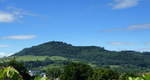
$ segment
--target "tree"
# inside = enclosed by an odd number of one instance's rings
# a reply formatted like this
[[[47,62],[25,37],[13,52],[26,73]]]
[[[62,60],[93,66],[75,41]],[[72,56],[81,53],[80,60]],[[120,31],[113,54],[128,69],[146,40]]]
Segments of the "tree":
[[[119,77],[119,80],[128,80],[130,76],[131,77],[138,77],[138,74],[131,72],[124,72],[126,73],[121,73]]]
[[[35,80],[50,80],[46,77],[40,77],[38,76],[33,79]]]
[[[45,70],[47,75],[50,79],[55,79],[59,77],[60,77],[60,76],[62,72],[60,69],[61,68],[49,68]]]
[[[118,80],[119,75],[117,75],[119,74],[109,69],[105,69],[99,68],[100,69],[95,69],[93,75],[91,77],[90,76],[88,80]]]
[[[68,65],[64,68],[64,73],[61,77],[61,80],[87,80],[90,75],[92,75],[93,71],[91,67],[88,65],[81,63],[72,63]]]

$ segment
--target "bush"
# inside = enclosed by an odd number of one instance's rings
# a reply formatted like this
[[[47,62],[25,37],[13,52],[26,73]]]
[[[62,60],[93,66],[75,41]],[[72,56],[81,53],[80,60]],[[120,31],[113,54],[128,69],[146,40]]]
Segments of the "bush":
[[[91,67],[88,65],[81,63],[72,63],[68,65],[64,68],[64,74],[62,75],[60,80],[87,80],[90,75],[92,75],[93,71]]]
[[[62,72],[60,69],[61,68],[49,68],[45,70],[47,75],[50,79],[55,79],[59,77],[60,77],[60,76]]]
[[[0,70],[0,80],[23,80],[22,77],[17,70],[12,67],[6,67],[1,69]]]
[[[100,69],[95,69],[93,75],[87,80],[118,80],[119,76],[118,73],[115,72],[109,69],[105,69],[99,68]]]

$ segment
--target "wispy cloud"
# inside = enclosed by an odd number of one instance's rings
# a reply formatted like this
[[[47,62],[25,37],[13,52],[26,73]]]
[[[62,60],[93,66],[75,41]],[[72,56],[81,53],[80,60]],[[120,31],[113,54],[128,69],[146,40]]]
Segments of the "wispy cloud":
[[[2,12],[1,10],[0,15],[0,22],[12,22],[16,20],[16,18],[13,14],[5,12]]]
[[[0,43],[0,48],[5,48],[10,46],[8,45],[1,45]]]
[[[13,22],[21,19],[26,16],[38,16],[22,9],[14,7],[10,7],[10,6],[5,9],[7,10],[0,10],[0,22],[1,22],[5,23],[3,22],[8,23]]]
[[[120,31],[129,31],[142,30],[150,30],[150,23],[146,23],[148,24],[139,24],[131,25],[127,27],[123,28],[115,28],[104,30],[103,31],[103,32],[107,32]]]
[[[35,35],[14,35],[12,36],[7,36],[0,38],[3,39],[8,39],[21,40],[32,39],[38,37]]]
[[[117,46],[128,45],[133,45],[133,43],[125,42],[119,42],[115,41],[117,42],[108,42],[108,44],[116,46],[115,45]]]
[[[111,5],[113,9],[120,9],[133,7],[138,5],[140,0],[113,0],[113,2],[109,4]]]
[[[32,13],[23,9],[14,7],[12,6],[8,6],[6,9],[16,15],[25,16],[40,16],[36,14],[34,14]]]

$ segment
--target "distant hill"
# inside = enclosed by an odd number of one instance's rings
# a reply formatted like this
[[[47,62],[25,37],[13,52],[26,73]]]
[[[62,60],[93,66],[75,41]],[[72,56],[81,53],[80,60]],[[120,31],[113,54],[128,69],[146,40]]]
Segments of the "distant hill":
[[[26,48],[19,52],[11,56],[30,56],[28,55],[35,56],[58,56],[63,57],[68,59],[72,59],[79,60],[86,62],[91,62],[89,63],[96,64],[98,66],[117,68],[122,69],[122,67],[125,67],[131,69],[131,68],[138,69],[145,69],[145,70],[150,68],[150,53],[148,52],[142,52],[144,53],[133,51],[119,51],[121,52],[105,50],[103,47],[91,46],[74,46],[70,44],[69,44],[62,42],[52,41],[50,42],[49,42],[35,46],[34,46],[30,48]]]
[[[97,53],[101,52],[106,51],[104,48],[93,46],[72,46],[71,44],[63,43],[65,42],[61,42],[51,41],[53,42],[49,42],[36,46],[34,46],[30,48],[26,48],[19,52],[14,55],[15,56],[23,56],[27,55],[42,56],[61,56],[68,57],[66,56],[70,57],[74,57],[78,55],[81,55],[83,53],[90,53],[94,54],[92,53]]]

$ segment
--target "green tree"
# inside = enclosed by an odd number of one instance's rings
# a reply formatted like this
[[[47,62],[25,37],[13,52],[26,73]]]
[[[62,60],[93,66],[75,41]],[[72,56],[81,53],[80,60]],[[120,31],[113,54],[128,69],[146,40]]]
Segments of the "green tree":
[[[119,75],[117,75],[119,74],[109,69],[103,69],[99,68],[101,69],[95,69],[93,75],[91,77],[90,76],[88,80],[118,80]]]
[[[60,69],[61,68],[49,68],[45,70],[47,75],[50,79],[55,79],[59,77],[60,77],[60,76],[62,72]]]
[[[130,76],[131,77],[138,77],[138,74],[131,72],[124,72],[126,73],[121,73],[119,77],[119,80],[128,80]]]
[[[88,65],[81,63],[72,63],[68,65],[64,68],[64,73],[61,77],[61,80],[87,80],[90,75],[92,75],[93,71],[91,67]]]
[[[46,77],[40,77],[38,76],[33,79],[35,80],[50,80]]]

